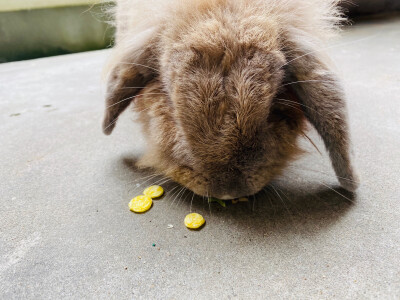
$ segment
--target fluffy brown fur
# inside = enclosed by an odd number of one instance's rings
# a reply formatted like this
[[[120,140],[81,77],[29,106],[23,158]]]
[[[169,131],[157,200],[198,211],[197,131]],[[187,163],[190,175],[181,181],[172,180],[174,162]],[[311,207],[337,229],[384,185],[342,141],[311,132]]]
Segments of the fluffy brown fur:
[[[210,195],[220,198],[233,198],[256,193],[278,174],[299,151],[295,141],[303,130],[305,116],[314,125],[323,139],[331,157],[334,168],[342,185],[351,191],[357,187],[357,179],[350,162],[349,149],[350,145],[344,96],[338,80],[329,68],[320,50],[323,46],[323,38],[333,33],[340,18],[336,8],[336,0],[160,0],[146,1],[124,0],[118,2],[116,10],[117,33],[116,46],[109,67],[110,71],[106,111],[103,129],[106,134],[110,134],[120,113],[133,101],[150,142],[149,150],[139,163],[143,166],[151,167],[202,195]]]

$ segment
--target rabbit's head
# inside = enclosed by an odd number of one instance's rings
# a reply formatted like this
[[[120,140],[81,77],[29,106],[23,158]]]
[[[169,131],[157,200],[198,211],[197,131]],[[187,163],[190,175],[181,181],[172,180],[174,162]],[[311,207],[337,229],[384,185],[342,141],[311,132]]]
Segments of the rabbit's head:
[[[139,120],[143,125],[145,136],[148,141],[148,149],[139,162],[139,166],[150,167],[180,183],[200,195],[208,195],[223,199],[230,199],[253,194],[262,189],[271,179],[280,174],[285,165],[300,152],[295,141],[304,129],[304,116],[299,105],[293,96],[287,93],[280,95],[289,101],[294,101],[288,106],[279,102],[272,102],[269,107],[263,107],[253,108],[237,101],[231,100],[231,104],[224,104],[225,97],[210,104],[200,96],[196,101],[196,109],[186,104],[174,105],[168,95],[163,93],[162,84],[157,79],[145,88],[137,98],[134,108],[139,114]]]
[[[300,152],[295,139],[303,132],[305,116],[318,129],[329,151],[338,176],[350,180],[341,182],[350,189],[354,189],[354,179],[348,154],[349,143],[348,139],[345,107],[341,91],[336,79],[318,56],[306,53],[308,45],[299,44],[276,18],[257,14],[254,10],[242,11],[235,6],[227,6],[227,1],[199,1],[210,5],[198,6],[196,10],[187,9],[175,11],[175,20],[159,27],[156,33],[150,33],[142,48],[131,50],[127,47],[119,55],[122,62],[115,65],[110,79],[105,120],[103,130],[108,134],[112,131],[119,114],[133,101],[150,142],[148,151],[141,161],[141,165],[155,169],[199,194],[225,199],[235,198],[256,193],[281,172],[288,162]]]

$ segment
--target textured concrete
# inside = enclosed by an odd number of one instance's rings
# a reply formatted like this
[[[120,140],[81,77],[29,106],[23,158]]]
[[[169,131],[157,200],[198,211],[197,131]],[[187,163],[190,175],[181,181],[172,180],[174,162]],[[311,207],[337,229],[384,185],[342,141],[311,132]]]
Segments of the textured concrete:
[[[302,142],[310,153],[287,170],[286,174],[273,185],[248,202],[222,208],[215,204],[209,205],[200,198],[194,198],[192,210],[202,213],[207,221],[206,227],[199,232],[188,231],[183,225],[184,216],[190,211],[191,194],[187,191],[177,195],[178,188],[172,183],[165,185],[167,196],[156,202],[148,213],[139,216],[128,211],[129,199],[157,180],[145,178],[151,174],[138,172],[131,164],[137,154],[144,150],[139,127],[132,120],[132,114],[126,112],[111,137],[103,136],[100,129],[103,106],[100,71],[108,52],[103,51],[0,65],[0,155],[2,159],[0,173],[1,208],[0,217],[0,299],[57,299],[62,298],[85,299],[191,299],[273,298],[286,299],[400,299],[400,223],[400,186],[399,179],[400,157],[400,19],[358,25],[345,31],[341,39],[333,42],[330,51],[345,82],[348,97],[356,160],[363,183],[357,195],[350,195],[337,188],[337,183],[326,155],[319,155],[308,143]],[[321,142],[312,131],[311,135],[322,150]]]

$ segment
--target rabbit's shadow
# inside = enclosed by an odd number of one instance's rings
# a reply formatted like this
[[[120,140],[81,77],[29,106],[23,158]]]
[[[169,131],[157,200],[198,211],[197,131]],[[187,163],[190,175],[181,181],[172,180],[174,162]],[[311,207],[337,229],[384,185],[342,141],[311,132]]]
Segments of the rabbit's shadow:
[[[272,183],[256,195],[249,197],[247,202],[240,202],[234,205],[228,200],[226,209],[216,203],[210,203],[203,197],[195,195],[178,184],[172,181],[156,175],[150,170],[136,168],[136,158],[126,156],[119,160],[119,164],[124,170],[123,175],[119,179],[123,181],[130,194],[134,190],[140,190],[147,186],[154,184],[162,184],[166,192],[163,199],[171,210],[180,210],[184,213],[191,211],[201,212],[206,215],[208,219],[212,217],[216,222],[224,222],[229,220],[230,224],[245,230],[251,230],[252,235],[257,234],[264,235],[269,232],[292,233],[315,233],[334,224],[344,216],[355,203],[356,195],[338,187],[324,186],[320,187],[313,184],[304,186],[300,185],[293,187],[280,183]]]

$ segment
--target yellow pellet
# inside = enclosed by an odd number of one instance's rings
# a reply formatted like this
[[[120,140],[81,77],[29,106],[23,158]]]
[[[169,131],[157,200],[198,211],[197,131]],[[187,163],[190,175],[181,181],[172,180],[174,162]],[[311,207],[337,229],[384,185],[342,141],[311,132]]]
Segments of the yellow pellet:
[[[197,229],[204,225],[205,221],[205,220],[202,215],[201,215],[197,213],[191,213],[186,216],[184,222],[186,227],[192,229]]]
[[[163,188],[160,186],[158,186],[154,185],[156,186],[151,186],[145,189],[143,193],[145,195],[151,198],[157,198],[162,196],[164,192]]]
[[[146,212],[147,211],[151,208],[152,204],[152,198],[148,197],[150,196],[141,195],[132,199],[129,204],[129,207],[131,211],[138,213]]]
[[[239,202],[247,202],[250,200],[248,198],[244,197],[240,198],[239,197]]]

